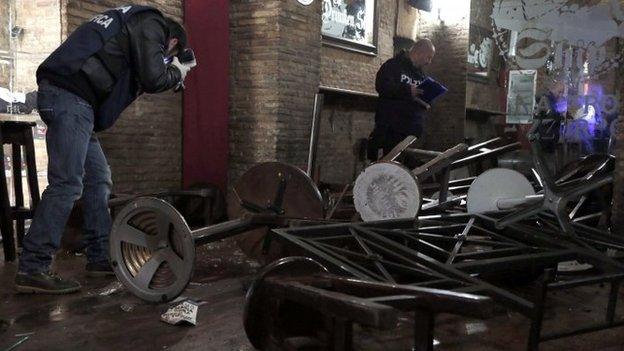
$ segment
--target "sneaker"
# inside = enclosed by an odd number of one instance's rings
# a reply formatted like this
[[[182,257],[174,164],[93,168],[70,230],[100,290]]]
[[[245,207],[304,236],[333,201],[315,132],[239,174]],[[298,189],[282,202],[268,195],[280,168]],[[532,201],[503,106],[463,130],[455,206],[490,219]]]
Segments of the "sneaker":
[[[15,279],[15,288],[17,292],[22,293],[62,294],[66,294],[76,292],[81,289],[81,285],[77,282],[73,280],[65,280],[54,274],[48,273],[31,274],[21,273],[17,273]]]
[[[114,276],[115,274],[111,266],[108,262],[104,263],[87,263],[86,268],[86,275],[90,277]]]

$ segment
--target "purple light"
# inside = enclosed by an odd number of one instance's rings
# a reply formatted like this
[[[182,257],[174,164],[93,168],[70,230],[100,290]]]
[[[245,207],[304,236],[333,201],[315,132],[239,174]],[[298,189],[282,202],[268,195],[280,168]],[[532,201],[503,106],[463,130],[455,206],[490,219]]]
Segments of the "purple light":
[[[564,98],[562,98],[557,100],[554,107],[556,112],[560,114],[562,114],[566,112],[568,108],[567,100]]]

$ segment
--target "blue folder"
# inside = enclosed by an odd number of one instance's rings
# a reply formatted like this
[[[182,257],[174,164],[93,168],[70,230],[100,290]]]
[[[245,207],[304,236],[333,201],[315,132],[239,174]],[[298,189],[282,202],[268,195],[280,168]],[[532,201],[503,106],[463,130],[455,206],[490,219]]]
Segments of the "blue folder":
[[[423,94],[418,97],[429,104],[431,104],[433,100],[447,92],[448,90],[446,87],[437,82],[433,78],[428,77],[417,87],[423,90]]]

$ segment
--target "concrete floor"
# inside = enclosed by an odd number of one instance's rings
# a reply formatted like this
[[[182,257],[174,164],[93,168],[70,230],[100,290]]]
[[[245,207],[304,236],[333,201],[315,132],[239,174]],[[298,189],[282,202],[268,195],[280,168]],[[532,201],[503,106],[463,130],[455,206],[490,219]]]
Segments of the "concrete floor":
[[[238,351],[253,350],[246,338],[242,325],[245,289],[258,266],[245,258],[232,242],[224,242],[199,248],[194,279],[183,295],[201,303],[196,326],[172,326],[159,321],[160,315],[168,308],[167,304],[148,304],[136,298],[122,288],[114,278],[85,278],[84,273],[84,257],[61,255],[56,259],[55,270],[65,276],[77,279],[84,285],[81,293],[63,296],[18,295],[13,292],[14,264],[5,264],[0,255],[0,350],[6,350],[27,336],[26,340],[12,350],[213,350]],[[486,321],[468,320],[446,315],[437,317],[436,330],[437,350],[487,351],[492,350],[525,350],[529,325],[527,320],[518,314],[503,312],[496,317]],[[604,300],[609,290],[605,287],[587,289],[553,295],[548,302],[556,308],[548,310],[545,329],[550,330],[558,326],[590,322],[598,319],[605,308]],[[587,350],[624,351],[624,327],[543,343],[540,350]],[[360,329],[356,330],[355,348],[359,350],[410,350],[411,317],[406,316],[396,330],[382,333]],[[618,310],[624,317],[624,302]],[[560,315],[574,313],[575,318]]]

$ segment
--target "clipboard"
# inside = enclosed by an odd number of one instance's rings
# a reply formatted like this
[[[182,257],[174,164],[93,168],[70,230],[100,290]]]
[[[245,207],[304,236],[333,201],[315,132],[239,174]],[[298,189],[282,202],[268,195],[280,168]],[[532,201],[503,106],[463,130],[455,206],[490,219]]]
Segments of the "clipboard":
[[[434,100],[448,91],[448,89],[430,77],[426,77],[421,84],[418,85],[418,88],[423,90],[423,94],[419,96],[420,99],[428,104],[431,104],[433,100]]]

